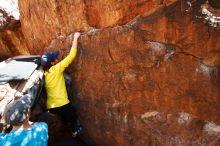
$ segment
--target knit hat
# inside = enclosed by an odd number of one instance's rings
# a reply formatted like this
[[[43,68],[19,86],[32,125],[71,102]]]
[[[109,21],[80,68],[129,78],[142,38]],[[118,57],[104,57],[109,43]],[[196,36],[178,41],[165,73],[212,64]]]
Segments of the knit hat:
[[[12,101],[11,103],[6,106],[3,116],[4,116],[5,120],[6,123],[12,125],[21,125],[23,123],[27,116],[28,112],[29,108],[30,110],[31,104],[31,97],[28,95],[24,95],[23,97],[17,100]]]
[[[58,54],[59,56],[59,51],[52,51],[54,52],[50,52],[42,55],[41,60],[41,65],[46,66],[50,65],[52,61],[56,58],[57,58]]]

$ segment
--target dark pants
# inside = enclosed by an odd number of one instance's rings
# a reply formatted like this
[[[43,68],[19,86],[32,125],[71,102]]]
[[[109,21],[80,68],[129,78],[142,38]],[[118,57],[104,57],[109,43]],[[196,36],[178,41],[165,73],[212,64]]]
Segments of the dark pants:
[[[60,116],[62,118],[63,122],[68,123],[70,124],[72,131],[73,132],[77,130],[78,123],[78,119],[75,108],[71,103],[69,103],[65,105],[60,107],[49,109],[50,112],[54,114],[56,114]]]

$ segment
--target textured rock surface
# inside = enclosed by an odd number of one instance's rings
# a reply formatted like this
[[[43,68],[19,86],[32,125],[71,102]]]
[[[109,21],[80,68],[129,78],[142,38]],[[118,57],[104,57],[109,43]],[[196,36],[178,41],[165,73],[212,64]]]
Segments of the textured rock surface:
[[[22,31],[21,31],[19,18],[18,1],[16,0],[1,0],[0,3],[0,39],[1,57],[2,59],[7,58],[13,55],[24,54],[28,54],[29,52],[27,48],[27,44],[25,42]]]
[[[78,106],[80,118],[84,127],[85,136],[98,146],[106,145],[113,146],[172,145],[219,145],[220,126],[220,111],[219,107],[220,99],[220,43],[220,31],[204,23],[200,11],[200,5],[206,1],[200,0],[188,1],[146,1],[142,0],[118,1],[95,1],[91,0],[85,1],[67,1],[63,2],[51,0],[45,1],[34,1],[20,0],[21,16],[21,27],[18,32],[27,43],[26,50],[33,54],[42,52],[48,49],[65,48],[70,45],[72,32],[81,30],[85,32],[80,39],[78,57],[69,70],[74,80],[75,99]],[[68,51],[62,51],[64,55]]]
[[[19,24],[19,15],[18,4],[18,0],[1,0],[0,3],[0,30],[5,29],[12,29],[17,25]]]
[[[23,55],[32,54],[28,48],[27,44],[22,32],[21,28],[16,28],[16,30],[9,30],[7,29],[0,31],[0,43],[1,53],[0,58],[4,59],[9,57],[19,55]]]

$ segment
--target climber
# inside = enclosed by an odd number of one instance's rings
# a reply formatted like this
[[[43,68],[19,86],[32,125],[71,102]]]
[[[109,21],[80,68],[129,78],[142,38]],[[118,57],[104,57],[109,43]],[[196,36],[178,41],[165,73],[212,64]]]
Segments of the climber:
[[[73,40],[71,49],[69,53],[64,59],[60,61],[58,58],[59,54],[59,51],[50,52],[43,55],[42,55],[41,59],[41,63],[44,68],[45,86],[45,87],[47,94],[47,108],[51,113],[59,115],[62,118],[63,122],[66,122],[70,124],[72,133],[72,137],[76,137],[82,130],[82,128],[80,124],[74,107],[69,100],[65,83],[64,74],[65,69],[69,66],[76,56],[77,52],[77,45],[78,39],[80,36],[80,32],[75,32]]]
[[[7,124],[12,126],[12,130],[8,133],[7,132],[3,133],[0,133],[0,146],[11,145],[9,146],[14,145],[25,146],[29,145],[38,146],[47,146],[48,142],[48,127],[46,123],[42,122],[33,123],[29,121],[30,113],[30,109],[32,102],[32,94],[27,93],[19,99],[13,101],[6,106],[3,116]]]

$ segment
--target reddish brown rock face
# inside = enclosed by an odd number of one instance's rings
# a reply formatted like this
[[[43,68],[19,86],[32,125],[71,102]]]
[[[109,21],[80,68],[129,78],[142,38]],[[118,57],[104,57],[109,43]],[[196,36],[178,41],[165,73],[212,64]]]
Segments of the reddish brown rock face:
[[[72,32],[76,31],[87,31],[92,27],[103,28],[118,25],[124,24],[128,22],[132,19],[139,14],[153,10],[159,7],[164,5],[168,5],[177,0],[171,0],[166,2],[137,0],[139,1],[132,0],[128,1],[102,1],[93,1],[95,0],[83,1],[79,0],[75,1],[69,0],[64,2],[51,0],[47,1],[34,1],[20,0],[19,3],[21,19],[21,24],[22,30],[27,30],[23,32],[28,42],[29,48],[35,48],[31,52],[37,49],[43,52],[45,47],[50,43],[50,41],[58,36],[66,36]]]
[[[111,146],[131,146],[154,145],[219,145],[220,123],[220,111],[219,107],[220,99],[220,43],[220,31],[203,22],[199,6],[205,1],[199,0],[189,3],[181,1],[125,1],[84,1],[66,1],[66,3],[50,1],[30,1],[20,0],[21,14],[21,28],[30,50],[35,48],[34,52],[40,53],[49,48],[70,46],[71,31],[80,30],[85,31],[79,41],[78,55],[76,60],[69,70],[74,79],[74,91],[80,119],[84,127],[85,136],[98,146],[106,145]],[[76,13],[67,9],[77,9]],[[137,14],[142,14],[131,21]],[[99,29],[92,28],[88,26],[98,27]]]
[[[219,89],[219,63],[220,47],[218,43],[220,34],[217,30],[211,28],[200,20],[195,18],[196,13],[199,7],[194,7],[195,12],[188,14],[181,10],[181,3],[176,3],[167,8],[161,8],[157,9],[150,14],[137,18],[134,22],[130,24],[95,32],[81,38],[81,46],[74,74],[77,94],[80,110],[83,114],[81,116],[89,136],[96,140],[96,145],[194,145],[207,145],[209,144],[218,145],[219,123],[220,110],[218,104],[220,102]],[[211,121],[214,122],[210,127]]]
[[[208,1],[212,7],[213,6],[215,8],[216,8],[220,9],[220,1],[216,0],[208,0]]]
[[[0,54],[0,58],[3,59],[10,58],[8,57],[19,55],[25,55],[30,54],[30,48],[29,50],[25,39],[24,38],[21,28],[16,28],[16,29],[12,31],[7,29],[0,31],[0,47],[1,49]]]
[[[69,0],[64,2],[58,1],[49,0],[47,1],[37,1],[35,0],[31,1],[21,0],[19,4],[20,8],[21,26],[23,30],[27,30],[29,31],[24,31],[24,35],[27,40],[28,40],[29,48],[33,48],[34,49],[30,51],[32,51],[37,49],[38,51],[43,52],[44,51],[44,47],[49,44],[50,41],[56,37],[62,35],[66,36],[68,34],[73,31],[80,30],[85,30],[88,26],[85,17],[83,13],[84,8],[84,4],[82,2]]]
[[[100,0],[99,1],[95,0],[90,0],[85,2],[88,21],[88,22],[91,26],[100,28],[112,26],[116,25],[120,25],[124,24],[128,22],[136,16],[145,12],[149,12],[152,10],[164,5],[168,5],[171,3],[176,1],[177,0],[163,1],[157,1],[149,0],[151,1],[141,0],[122,0],[118,1]]]

